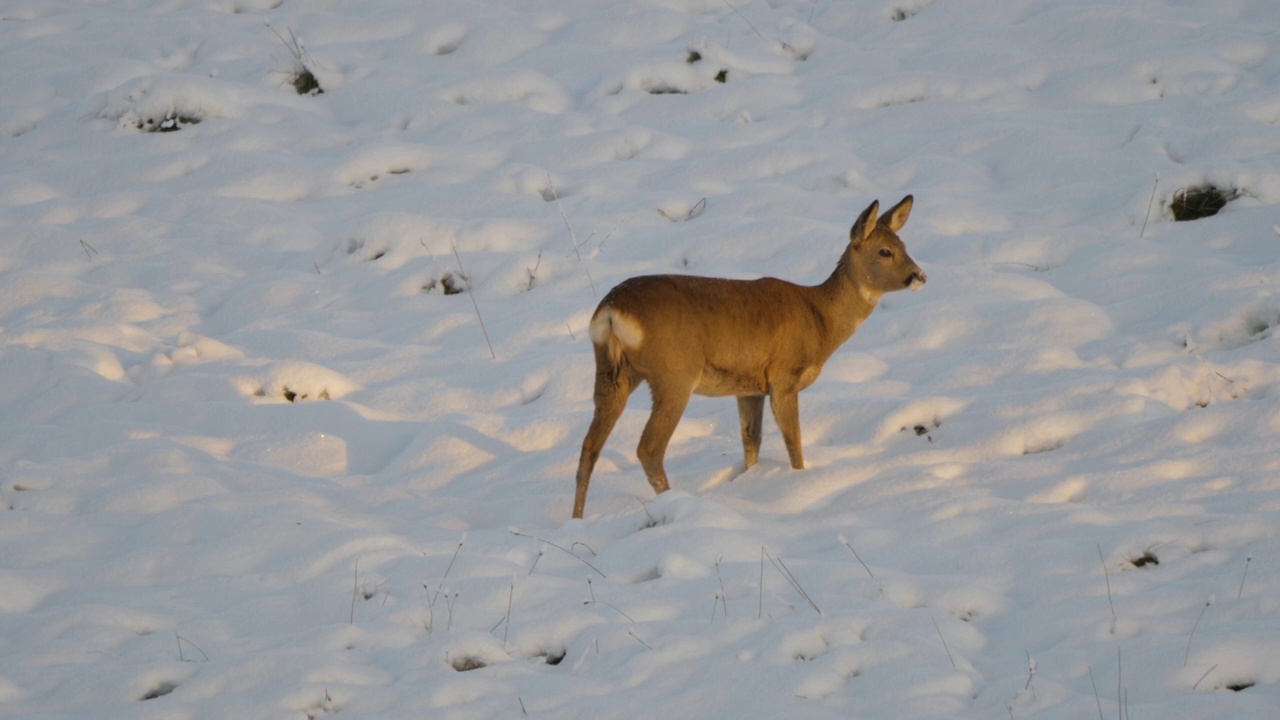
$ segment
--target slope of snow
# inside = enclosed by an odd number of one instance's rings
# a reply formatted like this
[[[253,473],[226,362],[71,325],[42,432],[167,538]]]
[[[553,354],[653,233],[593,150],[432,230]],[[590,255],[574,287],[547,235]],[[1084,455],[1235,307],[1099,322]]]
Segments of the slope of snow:
[[[620,717],[1273,718],[1280,714],[1280,353],[1280,31],[1270,2],[1016,0],[995,7],[924,0],[430,2],[249,0],[81,2],[16,0],[0,10],[0,673],[0,715],[11,717]],[[800,400],[808,468],[793,472],[770,418],[760,465],[742,473],[735,404],[695,397],[666,455],[674,489],[655,500],[633,452],[649,403],[637,392],[600,458],[584,522],[568,520],[578,449],[591,415],[592,358],[585,327],[599,296],[625,277],[658,271],[818,282],[829,273],[855,216],[873,199],[890,204],[909,193],[916,205],[902,236],[931,279],[923,292],[890,295]],[[1178,190],[1206,183],[1239,192],[1217,217],[1175,224],[1168,209]],[[325,92],[300,97],[289,83],[304,64]]]

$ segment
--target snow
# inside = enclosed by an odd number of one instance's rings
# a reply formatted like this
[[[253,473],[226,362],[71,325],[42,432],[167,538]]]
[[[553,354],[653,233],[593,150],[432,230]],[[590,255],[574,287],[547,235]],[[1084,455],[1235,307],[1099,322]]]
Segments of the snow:
[[[742,0],[386,2],[14,0],[0,10],[0,653],[0,717],[114,718],[445,717],[1273,718],[1280,715],[1280,352],[1280,34],[1271,2],[1017,0],[992,7],[913,0]],[[801,399],[807,469],[794,472],[770,417],[759,465],[743,473],[735,404],[694,397],[666,456],[674,489],[655,499],[632,451],[648,414],[647,392],[636,393],[600,457],[584,521],[569,520],[578,450],[593,410],[589,315],[604,292],[630,275],[673,272],[818,282],[828,275],[858,211],[915,195],[903,240],[931,279],[922,293],[891,293]],[[1178,190],[1204,184],[1240,192],[1216,217],[1175,223],[1168,208]],[[305,64],[324,92],[299,97],[289,77]]]

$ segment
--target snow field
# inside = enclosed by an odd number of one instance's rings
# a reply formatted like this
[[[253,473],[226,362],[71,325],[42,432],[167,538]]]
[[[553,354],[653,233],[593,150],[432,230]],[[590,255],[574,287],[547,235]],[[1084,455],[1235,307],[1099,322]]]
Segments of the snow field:
[[[1280,37],[1268,2],[1114,4],[1021,0],[994,9],[924,1],[433,2],[425,5],[257,0],[91,4],[16,1],[0,12],[0,458],[0,715],[16,717],[635,717],[1130,717],[1273,718],[1280,706],[1276,358]],[[695,397],[666,455],[675,490],[654,499],[633,452],[649,406],[638,392],[600,457],[584,522],[567,521],[578,448],[591,414],[590,311],[606,290],[632,274],[677,272],[818,282],[830,272],[854,218],[873,198],[891,204],[910,192],[917,202],[902,237],[931,279],[924,292],[890,295],[801,400],[808,469],[791,471],[770,418],[759,465],[742,473],[734,404]],[[1240,192],[1217,217],[1175,224],[1167,209],[1179,190],[1204,183]],[[303,62],[325,92],[299,97],[289,83]]]

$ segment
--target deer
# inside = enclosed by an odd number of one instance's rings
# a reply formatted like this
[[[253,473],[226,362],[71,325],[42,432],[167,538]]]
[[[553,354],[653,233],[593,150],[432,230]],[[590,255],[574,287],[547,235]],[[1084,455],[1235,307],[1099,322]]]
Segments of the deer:
[[[853,223],[848,244],[830,276],[819,285],[805,286],[771,277],[747,280],[669,274],[639,276],[624,280],[602,298],[588,325],[595,358],[594,414],[580,451],[572,518],[582,519],[592,472],[607,439],[637,384],[647,382],[653,406],[637,447],[637,457],[656,495],[670,489],[664,465],[665,451],[692,395],[737,398],[746,471],[757,463],[761,442],[764,401],[767,397],[793,469],[804,469],[797,394],[813,384],[833,352],[850,339],[887,292],[922,289],[928,279],[898,236],[911,211],[913,199],[910,194],[878,218],[879,202],[874,200]]]

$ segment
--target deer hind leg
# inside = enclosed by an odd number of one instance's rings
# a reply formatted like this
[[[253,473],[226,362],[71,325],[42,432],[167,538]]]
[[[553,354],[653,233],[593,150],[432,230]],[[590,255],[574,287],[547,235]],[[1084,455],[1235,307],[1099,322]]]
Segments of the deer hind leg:
[[[762,425],[765,396],[738,396],[737,401],[741,427],[741,434],[744,451],[745,468],[749,469],[757,462],[762,439]]]
[[[653,403],[651,414],[643,431],[637,451],[638,458],[655,493],[662,493],[670,489],[664,466],[665,453],[671,437],[687,406],[695,383],[673,383],[667,382],[656,384],[650,380]]]
[[[770,405],[777,424],[781,431],[791,464],[794,469],[803,469],[804,465],[799,418],[798,393],[794,391],[784,391],[770,388]]]
[[[608,437],[625,407],[628,398],[634,388],[634,381],[624,366],[614,364],[608,360],[607,354],[603,354],[597,348],[597,370],[594,395],[595,410],[591,424],[584,439],[576,479],[576,489],[573,513],[573,518],[582,518],[591,475],[599,456]]]

